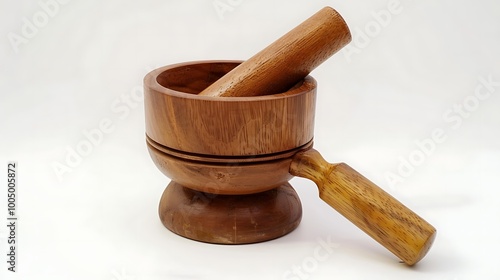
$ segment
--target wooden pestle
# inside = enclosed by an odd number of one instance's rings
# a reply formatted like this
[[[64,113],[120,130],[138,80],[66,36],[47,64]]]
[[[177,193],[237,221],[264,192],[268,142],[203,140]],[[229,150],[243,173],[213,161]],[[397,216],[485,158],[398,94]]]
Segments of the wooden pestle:
[[[327,163],[316,150],[310,149],[294,155],[289,172],[293,175],[311,179],[318,185],[320,197],[331,206],[373,238],[409,265],[413,265],[426,255],[434,240],[436,231],[434,227],[366,178],[344,163],[334,164]],[[254,56],[241,64],[201,92],[200,95],[211,96],[255,96],[285,92],[302,79],[317,66],[352,40],[347,25],[338,13],[330,7],[325,7],[310,18]]]
[[[255,55],[241,64],[205,89],[198,95],[211,96],[258,96],[285,92],[302,79],[323,62],[351,41],[351,34],[343,18],[331,7],[325,7],[295,28]]]

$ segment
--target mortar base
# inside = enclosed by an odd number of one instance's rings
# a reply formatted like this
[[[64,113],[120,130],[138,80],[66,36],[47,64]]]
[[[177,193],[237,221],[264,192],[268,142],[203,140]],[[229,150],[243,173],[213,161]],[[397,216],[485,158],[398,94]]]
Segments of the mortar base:
[[[271,240],[286,235],[292,231],[299,225],[302,215],[302,209],[300,200],[297,194],[290,184],[286,183],[276,188],[263,192],[245,195],[219,195],[192,190],[172,181],[165,190],[161,198],[159,208],[159,215],[163,225],[171,231],[181,236],[198,241],[219,244],[242,244],[253,243]]]

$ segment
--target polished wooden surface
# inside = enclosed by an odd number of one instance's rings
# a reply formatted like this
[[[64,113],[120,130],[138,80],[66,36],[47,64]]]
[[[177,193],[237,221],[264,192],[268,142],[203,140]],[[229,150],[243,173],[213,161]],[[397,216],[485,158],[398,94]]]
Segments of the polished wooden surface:
[[[202,241],[227,244],[256,242],[278,237],[283,228],[278,220],[285,219],[288,232],[297,226],[299,219],[283,218],[298,211],[297,204],[284,200],[288,207],[268,208],[278,202],[263,203],[261,195],[273,192],[285,193],[292,190],[286,182],[293,175],[312,179],[318,186],[322,199],[409,265],[413,265],[426,255],[434,240],[437,231],[431,225],[373,183],[345,164],[329,164],[309,144],[313,138],[316,80],[306,75],[313,69],[352,39],[342,18],[332,9],[327,7],[250,59],[242,63],[231,61],[214,61],[183,63],[154,70],[145,77],[146,130],[149,150],[158,168],[173,181],[166,190],[160,204],[160,217],[167,228],[183,236]],[[200,205],[194,198],[199,191],[213,195],[214,201]],[[268,216],[261,228],[251,228],[259,223],[253,223],[254,212],[260,217]]]
[[[311,149],[296,154],[290,167],[291,174],[309,179],[315,182],[319,189],[319,194],[322,199],[361,229],[409,265],[413,265],[426,255],[433,242],[436,234],[435,228],[423,219],[376,185],[344,163],[330,164],[324,160],[317,150]]]
[[[193,154],[216,156],[252,157],[289,151],[304,145],[312,140],[314,133],[314,119],[316,92],[316,81],[309,76],[299,82],[290,90],[282,94],[254,97],[227,97],[213,98],[196,94],[237,66],[240,62],[228,61],[201,61],[185,63],[163,67],[150,72],[144,79],[145,95],[146,132],[151,140],[170,149]]]
[[[281,93],[286,91],[299,81],[305,77],[315,68],[351,41],[351,34],[343,18],[332,7],[325,7],[295,28],[218,80],[202,91],[199,95],[210,96],[258,96]]]
[[[171,231],[182,236],[199,241],[223,244],[242,244],[260,242],[280,237],[292,231],[299,225],[302,215],[301,203],[294,189],[287,183],[268,191],[250,195],[219,195],[200,192],[183,187],[175,182],[171,182],[162,195],[159,207],[159,213],[162,223]]]

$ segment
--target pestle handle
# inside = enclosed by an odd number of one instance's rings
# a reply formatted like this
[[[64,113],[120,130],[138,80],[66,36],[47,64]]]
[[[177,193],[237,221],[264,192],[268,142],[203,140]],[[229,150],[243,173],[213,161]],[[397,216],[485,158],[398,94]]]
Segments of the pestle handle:
[[[413,265],[423,258],[430,248],[437,232],[434,227],[362,175],[344,163],[332,164],[325,161],[318,151],[311,149],[295,154],[290,167],[290,174],[306,178],[315,182],[319,189],[320,198],[393,253],[409,265]]]
[[[249,59],[242,63],[201,92],[199,95],[210,96],[255,96],[280,93],[287,91],[323,62],[351,41],[351,34],[343,18],[332,7],[325,7],[295,28]]]

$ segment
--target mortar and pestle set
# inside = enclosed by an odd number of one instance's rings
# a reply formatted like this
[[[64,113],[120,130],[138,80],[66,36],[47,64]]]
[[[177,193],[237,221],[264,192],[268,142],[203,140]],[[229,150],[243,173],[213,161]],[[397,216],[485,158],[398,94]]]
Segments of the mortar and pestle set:
[[[145,92],[146,135],[148,149],[155,164],[171,180],[160,200],[159,213],[162,223],[172,232],[190,239],[217,244],[242,244],[260,242],[277,238],[294,230],[300,224],[302,209],[298,195],[288,182],[294,175],[307,178],[317,183],[320,198],[393,253],[408,265],[413,265],[423,258],[432,245],[436,232],[435,228],[380,188],[344,163],[334,164],[327,163],[316,150],[312,149],[317,80],[307,74],[352,40],[349,29],[340,15],[332,8],[326,7],[321,10],[247,61],[209,61],[189,62],[166,66],[152,71],[144,78]]]

